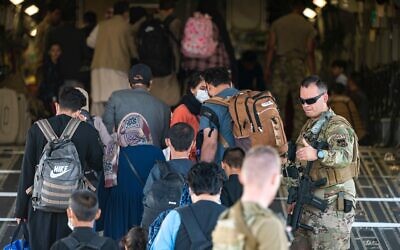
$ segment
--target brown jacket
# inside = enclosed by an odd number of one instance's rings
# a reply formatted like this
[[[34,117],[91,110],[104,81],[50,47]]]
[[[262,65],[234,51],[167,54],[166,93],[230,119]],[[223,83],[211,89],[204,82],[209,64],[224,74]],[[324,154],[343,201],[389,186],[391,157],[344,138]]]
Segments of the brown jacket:
[[[95,41],[95,50],[91,68],[107,68],[122,71],[127,73],[129,71],[130,63],[130,59],[134,57],[135,52],[134,47],[134,43],[129,23],[120,15],[116,15],[110,19],[102,22],[97,26],[88,39],[88,44],[90,47],[89,40],[93,39],[92,35],[96,36]]]

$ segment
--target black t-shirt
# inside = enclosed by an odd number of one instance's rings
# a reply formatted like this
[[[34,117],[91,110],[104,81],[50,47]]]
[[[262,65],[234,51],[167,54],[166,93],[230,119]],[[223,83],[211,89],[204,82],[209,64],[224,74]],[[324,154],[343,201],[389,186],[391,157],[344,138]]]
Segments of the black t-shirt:
[[[221,196],[220,197],[222,205],[226,206],[227,207],[231,207],[241,196],[243,191],[243,187],[241,183],[239,182],[238,175],[234,174],[229,176],[229,179],[225,182],[221,192]]]
[[[74,231],[68,236],[71,236],[75,238],[78,242],[83,243],[95,242],[96,240],[93,238],[99,239],[104,237],[99,236],[94,232],[92,228],[86,227],[78,227],[74,229]],[[106,240],[104,244],[102,245],[100,249],[109,250],[114,250],[112,249],[118,250],[119,248],[117,244],[113,239],[109,238],[106,237]],[[51,250],[66,250],[70,249],[61,241],[63,240],[59,240],[52,245]]]

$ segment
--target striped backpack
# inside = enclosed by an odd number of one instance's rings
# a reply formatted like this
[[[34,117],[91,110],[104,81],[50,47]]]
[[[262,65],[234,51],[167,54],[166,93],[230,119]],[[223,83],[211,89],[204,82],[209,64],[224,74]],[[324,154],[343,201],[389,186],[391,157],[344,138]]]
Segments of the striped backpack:
[[[47,143],[44,148],[38,165],[35,173],[32,197],[32,204],[34,209],[50,212],[64,212],[68,206],[68,202],[71,195],[75,190],[84,188],[84,175],[78,153],[74,144],[71,140],[73,135],[80,123],[80,120],[71,118],[60,137],[55,134],[49,122],[45,119],[36,122],[42,132],[47,140]]]

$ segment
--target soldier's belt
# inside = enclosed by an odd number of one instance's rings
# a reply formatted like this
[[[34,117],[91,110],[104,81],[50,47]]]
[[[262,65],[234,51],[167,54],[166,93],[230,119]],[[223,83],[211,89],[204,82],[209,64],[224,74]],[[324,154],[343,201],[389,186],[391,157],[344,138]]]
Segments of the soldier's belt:
[[[327,167],[320,165],[317,167],[316,165],[311,171],[310,176],[315,182],[315,180],[319,180],[325,178],[327,179],[326,185],[322,187],[329,187],[334,185],[343,183],[357,176],[357,167],[356,163],[351,163],[348,167],[342,168],[335,168]]]

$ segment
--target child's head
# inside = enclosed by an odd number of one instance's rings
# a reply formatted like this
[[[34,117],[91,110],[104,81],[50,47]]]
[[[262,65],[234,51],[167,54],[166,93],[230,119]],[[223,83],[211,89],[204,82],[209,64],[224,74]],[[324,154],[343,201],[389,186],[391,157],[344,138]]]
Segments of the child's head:
[[[48,53],[52,62],[55,63],[57,62],[62,52],[62,51],[61,47],[59,43],[52,43],[50,47]]]
[[[222,161],[221,165],[222,167],[225,171],[228,177],[229,176],[235,173],[239,173],[241,169],[242,165],[245,155],[245,153],[241,148],[237,147],[232,147],[234,148],[229,148],[225,150]]]
[[[138,227],[132,227],[128,232],[125,237],[121,240],[121,242],[125,250],[145,250],[147,245],[148,237],[148,233],[144,228]]]
[[[334,77],[336,77],[340,75],[341,74],[346,71],[346,66],[347,66],[345,61],[343,60],[334,60],[331,65],[331,72]]]

